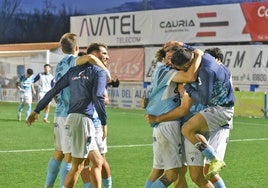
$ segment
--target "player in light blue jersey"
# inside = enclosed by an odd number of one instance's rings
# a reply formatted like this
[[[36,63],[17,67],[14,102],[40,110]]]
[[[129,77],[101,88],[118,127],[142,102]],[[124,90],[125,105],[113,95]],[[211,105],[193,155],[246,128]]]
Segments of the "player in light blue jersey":
[[[209,166],[209,161],[206,161],[205,171],[204,168],[204,158],[200,152],[186,139],[185,142],[185,150],[187,165],[189,168],[191,178],[195,182],[197,186],[202,187],[209,187],[224,188],[226,187],[222,179],[218,174],[214,177],[209,180],[213,183],[213,185],[204,178],[204,171],[205,175]],[[218,128],[214,131],[210,132],[211,133],[206,135],[209,136],[208,143],[212,145],[212,146],[216,151],[218,158],[219,156],[222,161],[223,159],[227,143],[229,136],[229,132],[232,125],[233,124],[229,124]],[[174,110],[168,113],[160,115],[162,117],[151,117],[149,122],[167,121],[175,119],[179,117],[180,111],[180,106]],[[189,113],[184,117],[183,117],[182,121],[185,122],[197,113],[205,109],[207,107],[199,103],[194,103],[191,107]],[[214,63],[220,63],[221,66],[225,66],[221,64],[223,57],[221,51],[217,48],[211,49],[204,51],[211,54],[216,60]],[[181,187],[180,180],[179,178],[174,184],[174,188],[178,188]],[[197,83],[191,83],[191,87],[197,88]],[[228,75],[229,73],[228,68],[226,71]],[[182,88],[182,94],[184,91]]]
[[[72,166],[65,179],[64,183],[64,187],[74,187],[83,168],[85,160],[88,158],[92,163],[90,177],[93,187],[101,188],[101,170],[103,159],[98,150],[95,140],[95,129],[91,119],[93,115],[95,107],[101,121],[102,126],[107,126],[107,119],[104,101],[104,94],[107,81],[107,74],[103,69],[95,65],[89,64],[84,64],[84,65],[73,67],[66,73],[44,97],[37,105],[35,110],[29,117],[26,124],[30,125],[38,118],[38,114],[49,102],[55,96],[63,89],[70,86],[70,98],[69,109],[65,128],[69,136],[70,136],[71,144]]]
[[[182,133],[197,149],[201,151],[206,158],[211,161],[206,178],[210,179],[216,175],[226,164],[216,156],[214,148],[209,144],[204,136],[205,133],[212,132],[222,126],[231,125],[234,111],[234,103],[235,99],[231,81],[230,80],[230,72],[223,66],[215,62],[215,59],[210,55],[205,52],[202,58],[202,62],[198,71],[197,88],[195,88],[190,84],[186,84],[184,87],[186,91],[195,103],[199,103],[207,107],[195,115],[186,122],[182,128]],[[172,62],[176,68],[183,71],[187,71],[187,68],[192,64],[188,61],[192,56],[193,47],[183,44],[184,49],[179,50],[173,53]]]
[[[16,84],[16,86],[19,91],[19,95],[20,101],[18,107],[18,121],[21,121],[21,116],[24,105],[25,104],[27,105],[26,110],[26,121],[31,112],[32,99],[32,95],[33,93],[36,94],[33,83],[34,83],[33,69],[27,69],[26,73],[27,74],[20,77],[19,78]]]
[[[154,154],[153,167],[149,176],[145,184],[145,188],[156,188],[167,187],[178,178],[178,174],[184,185],[183,187],[188,187],[185,178],[186,169],[183,165],[183,151],[180,128],[181,124],[180,119],[170,121],[157,123],[152,123],[153,131],[153,152]],[[195,66],[191,69],[190,73],[183,73],[179,74],[178,71],[172,68],[170,59],[174,51],[178,50],[180,47],[174,46],[166,49],[165,60],[166,65],[162,65],[158,67],[154,74],[151,91],[149,93],[145,110],[149,116],[157,116],[161,114],[166,113],[181,105],[182,105],[181,116],[182,118],[188,112],[184,106],[189,104],[180,100],[180,96],[178,92],[178,83],[175,81],[181,80],[188,81],[186,74],[194,74],[196,70]],[[199,57],[198,52],[194,58],[195,62]],[[198,67],[200,65],[193,64]],[[188,108],[190,108],[190,104]]]
[[[55,181],[59,171],[60,171],[60,187],[63,187],[64,180],[66,175],[71,167],[71,159],[70,142],[69,138],[66,133],[65,124],[68,113],[69,107],[70,89],[67,87],[58,94],[56,98],[57,103],[54,115],[54,137],[55,149],[53,152],[53,154],[48,163],[48,168],[45,186],[47,188],[53,187]],[[67,33],[62,36],[60,40],[61,46],[62,52],[63,50],[64,55],[63,59],[57,64],[56,69],[55,81],[57,82],[70,68],[77,65],[81,65],[89,61],[91,62],[98,61],[101,67],[101,62],[93,56],[89,56],[77,57],[78,52],[79,48],[77,44],[77,38],[76,34],[71,33]]]

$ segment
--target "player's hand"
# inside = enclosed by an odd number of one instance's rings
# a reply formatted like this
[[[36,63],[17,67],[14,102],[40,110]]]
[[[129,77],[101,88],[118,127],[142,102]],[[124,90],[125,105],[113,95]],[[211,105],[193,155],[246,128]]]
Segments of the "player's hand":
[[[148,98],[143,98],[140,100],[140,104],[141,108],[146,108],[146,107],[148,103]]]
[[[104,140],[107,136],[107,125],[103,126],[102,127],[103,133],[102,140]]]
[[[38,119],[38,114],[36,112],[32,112],[28,118],[27,118],[26,123],[28,126],[32,126],[30,125]]]
[[[158,123],[157,120],[157,116],[152,115],[148,114],[145,114],[145,120],[149,123]]]

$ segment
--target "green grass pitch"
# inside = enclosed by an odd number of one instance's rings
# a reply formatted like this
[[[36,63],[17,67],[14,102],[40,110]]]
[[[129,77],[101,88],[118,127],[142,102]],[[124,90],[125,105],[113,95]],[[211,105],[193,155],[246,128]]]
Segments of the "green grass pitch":
[[[20,122],[17,121],[17,103],[6,103],[0,102],[0,184],[0,188],[14,187],[19,188],[35,188],[44,187],[44,183],[46,174],[47,163],[51,155],[53,147],[53,123],[47,124],[42,123],[42,111],[39,120],[28,128],[24,121]],[[107,107],[108,119],[108,140],[109,150],[107,158],[111,166],[113,182],[113,188],[142,188],[149,173],[152,166],[152,151],[151,140],[152,130],[148,124],[144,121],[144,110],[138,110],[116,109]],[[268,152],[267,148],[268,142],[268,120],[261,118],[234,117],[234,128],[231,132],[230,138],[225,159],[227,166],[221,173],[228,188],[248,188],[267,187],[268,183]],[[189,188],[196,188],[196,187],[187,175],[188,184]],[[53,114],[54,108],[52,108],[50,115],[50,121],[53,122]],[[81,179],[79,179],[76,187],[83,187]],[[59,187],[59,179],[57,179],[54,187]]]

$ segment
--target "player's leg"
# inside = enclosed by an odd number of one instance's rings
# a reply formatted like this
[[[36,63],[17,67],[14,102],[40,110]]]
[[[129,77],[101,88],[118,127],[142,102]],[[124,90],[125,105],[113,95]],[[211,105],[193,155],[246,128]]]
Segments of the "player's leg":
[[[72,156],[71,158],[71,153],[66,153],[65,152],[64,157],[62,161],[62,163],[60,167],[60,186],[63,186],[64,185],[64,181],[66,177],[66,176],[70,170],[71,168],[71,162]]]
[[[77,181],[79,177],[82,170],[83,170],[85,158],[78,158],[72,157],[72,166],[70,170],[66,176],[65,178],[64,185],[65,188],[73,188]]]
[[[178,178],[179,172],[182,168],[183,164],[183,148],[180,129],[180,123],[177,121],[173,121],[169,122],[164,122],[159,124],[157,128],[158,132],[156,133],[156,137],[159,147],[159,151],[162,157],[164,166],[163,165],[164,172],[159,179],[154,182],[151,187],[153,188],[162,187],[167,187],[173,183]]]
[[[84,164],[84,166],[83,170],[82,170],[80,175],[82,180],[84,184],[84,188],[92,188],[92,185],[90,179],[90,173],[91,167],[90,169],[89,159],[87,158]]]
[[[61,145],[59,145],[64,155],[60,169],[60,186],[62,187],[64,183],[64,180],[68,172],[70,171],[71,167],[71,139],[66,128],[66,118],[64,117],[57,117],[58,124],[58,128],[59,132],[58,131],[58,136],[54,137],[58,140],[56,143],[60,142],[58,143]],[[55,125],[54,127],[56,127]]]
[[[227,145],[229,138],[230,131],[229,127],[220,127],[219,129],[210,133],[210,137],[208,141],[213,148],[214,148],[219,159],[223,161]],[[210,179],[210,180],[213,184],[215,188],[226,188],[225,184],[223,180],[219,174],[216,174],[215,176]],[[206,160],[206,164],[204,170],[204,172],[206,175],[209,169],[210,161],[208,160]]]
[[[18,109],[18,121],[21,121],[21,116],[24,105],[24,99],[22,98],[21,97],[19,102]]]
[[[196,148],[194,146],[189,140],[185,139],[184,141],[186,160],[189,169],[189,173],[192,180],[198,187],[205,188],[212,188],[213,186],[205,177],[203,172],[204,166],[204,157],[202,153]]]
[[[175,188],[188,188],[188,185],[186,179],[187,167],[188,166],[184,165],[179,169],[179,174],[177,180],[174,181],[173,186]]]
[[[218,160],[215,151],[208,143],[206,139],[203,135],[210,131],[209,130],[206,119],[204,118],[203,114],[199,113],[197,113],[182,126],[182,132],[183,136],[189,140],[198,150],[202,152],[203,155],[213,163],[215,164],[212,169],[213,173],[220,170],[220,169],[226,165],[223,162]]]
[[[50,104],[49,104],[45,107],[44,112],[43,121],[46,123],[50,123],[50,121],[48,120],[50,108]]]
[[[48,162],[47,174],[45,183],[46,187],[53,187],[55,181],[59,172],[62,160],[64,156],[61,148],[60,137],[59,129],[59,125],[61,122],[61,118],[57,117],[54,117],[54,145],[55,149],[53,152],[52,156]]]
[[[60,151],[54,150],[53,155],[50,159],[48,163],[47,174],[46,178],[45,187],[53,187],[54,184],[58,174],[60,168],[61,162],[63,158],[63,154],[62,151]]]
[[[100,127],[95,127],[95,137],[96,143],[98,147],[99,151],[101,154],[104,160],[101,173],[102,173],[102,183],[104,188],[111,188],[112,186],[112,182],[111,171],[110,166],[106,158],[106,153],[108,152],[107,145],[107,138],[106,138],[103,140],[102,141],[103,133],[102,128]]]
[[[101,173],[102,173],[102,183],[104,187],[105,188],[111,188],[112,186],[112,180],[110,166],[107,160],[106,161],[106,157],[105,154],[102,154],[102,156],[104,160]]]
[[[152,184],[162,175],[164,171],[163,166],[164,166],[163,161],[161,154],[159,150],[159,145],[157,141],[158,127],[154,127],[153,130],[153,149],[153,167],[149,175],[149,176],[146,181],[145,184],[144,188],[151,188]]]
[[[98,150],[91,150],[89,153],[89,158],[92,164],[90,174],[90,180],[93,186],[93,187],[100,188],[101,188],[102,180],[101,173],[103,162],[103,158],[99,152]]]
[[[144,188],[151,188],[152,185],[154,181],[155,181],[163,174],[164,170],[163,169],[159,169],[153,168],[152,169],[149,176],[146,181]]]

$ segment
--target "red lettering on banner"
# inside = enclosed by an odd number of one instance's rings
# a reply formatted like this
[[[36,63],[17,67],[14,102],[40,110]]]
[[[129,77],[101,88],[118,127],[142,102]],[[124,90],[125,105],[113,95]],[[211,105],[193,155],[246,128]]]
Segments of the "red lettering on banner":
[[[197,32],[196,36],[199,37],[207,37],[216,36],[216,32],[212,31],[210,32]]]
[[[255,3],[241,3],[241,7],[243,11],[246,21],[247,22],[245,28],[244,26],[243,32],[244,34],[248,33],[251,35],[252,41],[268,41],[268,2],[257,2]]]
[[[216,17],[217,15],[217,13],[215,12],[207,12],[205,13],[197,13],[198,18],[203,18],[212,17]]]

